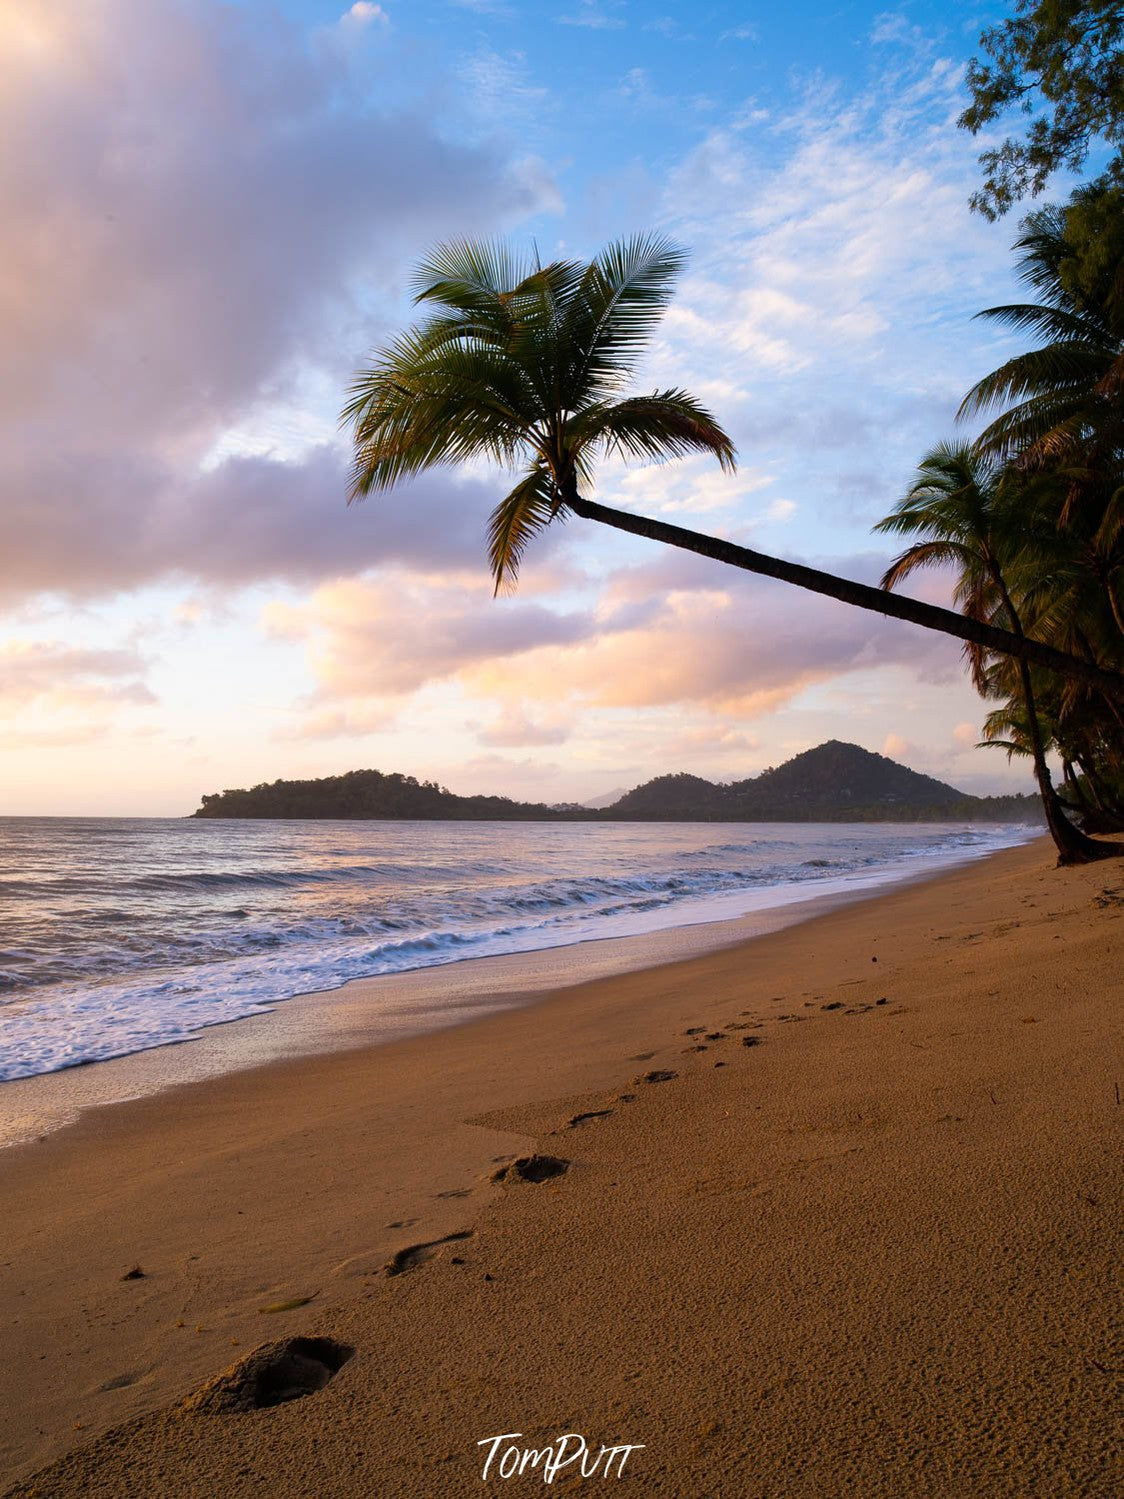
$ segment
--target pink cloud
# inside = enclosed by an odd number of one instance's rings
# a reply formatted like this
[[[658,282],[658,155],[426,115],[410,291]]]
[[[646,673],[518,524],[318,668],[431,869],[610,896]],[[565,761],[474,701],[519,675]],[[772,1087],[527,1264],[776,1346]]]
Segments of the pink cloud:
[[[608,577],[599,609],[577,612],[517,598],[494,601],[483,575],[478,585],[394,575],[327,585],[299,609],[268,611],[270,627],[305,638],[321,705],[401,698],[437,682],[456,681],[470,696],[501,705],[500,720],[480,736],[492,743],[537,743],[535,724],[552,735],[567,715],[586,709],[639,709],[689,705],[738,720],[757,717],[793,700],[803,689],[847,673],[892,665],[913,669],[930,680],[954,680],[960,671],[957,643],[765,580],[743,578],[725,568],[680,554],[664,554],[645,566],[621,569]],[[840,568],[862,573],[855,559],[845,559]]]
[[[59,642],[12,640],[0,645],[0,710],[13,710],[37,702],[65,706],[112,703],[151,704],[156,700],[144,681],[145,663],[139,655],[130,650],[72,648]]]

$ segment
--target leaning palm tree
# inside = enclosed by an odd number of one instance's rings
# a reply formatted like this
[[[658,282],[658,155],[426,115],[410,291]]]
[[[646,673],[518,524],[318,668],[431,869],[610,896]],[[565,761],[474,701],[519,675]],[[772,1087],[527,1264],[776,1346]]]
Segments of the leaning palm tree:
[[[968,618],[990,622],[1001,621],[1003,628],[1024,639],[1023,623],[1003,572],[1017,549],[1019,493],[1027,484],[1015,471],[987,464],[967,445],[940,444],[923,458],[912,486],[876,530],[916,538],[883,574],[882,587],[891,589],[920,568],[951,565],[957,574],[953,597]],[[1049,829],[1058,851],[1060,864],[1075,864],[1124,851],[1089,838],[1070,822],[1054,789],[1046,757],[1046,739],[1040,722],[1029,664],[1022,658],[1017,663],[1029,747]],[[989,652],[969,641],[965,647],[975,687],[984,695],[989,695]]]
[[[592,261],[562,260],[544,266],[527,262],[501,243],[460,242],[437,249],[420,264],[415,277],[416,302],[433,309],[430,316],[392,341],[354,381],[341,419],[354,432],[355,454],[351,499],[360,499],[438,464],[485,460],[519,472],[518,482],[491,513],[488,545],[496,588],[514,581],[529,541],[552,521],[576,515],[959,638],[983,649],[1016,656],[1124,696],[1124,677],[996,625],[652,519],[614,509],[588,498],[596,461],[607,455],[659,461],[692,453],[710,453],[727,470],[735,465],[734,445],[709,411],[687,392],[672,388],[631,396],[626,388],[668,304],[685,253],[662,237],[641,236],[611,245]]]

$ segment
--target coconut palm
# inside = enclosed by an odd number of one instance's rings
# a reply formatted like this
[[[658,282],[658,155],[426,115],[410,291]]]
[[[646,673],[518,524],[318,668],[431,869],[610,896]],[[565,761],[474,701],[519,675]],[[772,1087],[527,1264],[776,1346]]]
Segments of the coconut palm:
[[[959,413],[962,418],[1006,406],[978,438],[978,448],[991,458],[1016,459],[1026,468],[1061,460],[1102,476],[1107,467],[1118,473],[1124,438],[1124,286],[1121,261],[1121,223],[1124,213],[1119,191],[1096,188],[1075,195],[1069,205],[1050,205],[1028,216],[1014,248],[1022,252],[1019,277],[1037,296],[1037,302],[992,307],[977,315],[1002,327],[1037,336],[1041,346],[1014,357],[975,384],[964,399]],[[1079,481],[1070,486],[1070,507],[1085,487]]]
[[[1024,626],[1003,571],[1017,551],[1019,498],[1027,483],[1017,472],[986,463],[966,444],[939,444],[921,461],[914,484],[875,530],[916,538],[883,574],[882,587],[890,590],[920,568],[951,565],[957,574],[953,597],[967,617],[980,621],[1001,622],[1003,628],[1024,639]],[[1069,821],[1054,789],[1046,757],[1046,740],[1039,719],[1030,668],[1023,658],[1017,664],[1029,746],[1048,825],[1062,864],[1078,863],[1124,851],[1092,841]],[[970,641],[965,647],[974,683],[981,694],[989,693],[989,653]]]
[[[416,302],[432,309],[430,316],[392,341],[354,381],[341,419],[354,432],[355,452],[351,499],[360,499],[437,464],[485,460],[519,472],[518,482],[493,510],[489,525],[490,561],[497,588],[514,581],[529,541],[550,523],[570,515],[592,520],[968,641],[980,649],[1010,654],[1124,695],[1124,678],[1036,639],[963,615],[662,522],[611,508],[588,498],[597,459],[609,455],[659,461],[692,453],[712,454],[725,469],[734,468],[734,445],[709,411],[685,391],[670,388],[639,396],[624,393],[665,309],[685,257],[680,249],[658,236],[641,236],[611,245],[590,262],[563,260],[544,266],[527,262],[502,243],[460,241],[438,249],[422,262],[415,275]]]

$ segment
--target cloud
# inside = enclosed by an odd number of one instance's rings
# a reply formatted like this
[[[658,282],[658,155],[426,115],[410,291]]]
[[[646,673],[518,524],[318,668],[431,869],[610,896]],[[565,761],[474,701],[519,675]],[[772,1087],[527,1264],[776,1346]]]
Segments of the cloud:
[[[39,699],[80,702],[109,698],[136,703],[151,703],[155,698],[142,681],[145,665],[140,655],[128,650],[72,648],[57,642],[11,640],[0,644],[0,700],[7,706],[18,706]]]
[[[76,648],[55,640],[11,639],[0,644],[0,721],[3,725],[2,743],[6,753],[26,749],[64,749],[71,746],[89,746],[124,709],[151,707],[157,700],[145,681],[147,663],[135,650]]]
[[[773,475],[747,464],[735,474],[724,473],[713,458],[698,457],[670,463],[624,469],[609,468],[598,488],[628,508],[651,514],[705,514],[720,510],[736,509],[752,495],[774,483]]]
[[[761,748],[761,741],[757,736],[717,721],[682,729],[669,737],[664,746],[664,752],[671,764],[677,756],[682,756],[691,764],[698,764],[701,758],[724,761],[732,758],[738,765],[745,765],[744,756],[755,754]]]
[[[692,250],[692,264],[665,322],[647,374],[653,383],[674,382],[704,395],[749,461],[800,503],[802,520],[854,527],[884,514],[924,450],[951,430],[960,397],[996,361],[994,337],[970,320],[980,307],[1002,300],[1012,282],[1007,236],[972,215],[966,203],[976,181],[975,146],[954,129],[960,102],[959,72],[945,61],[909,54],[862,96],[848,98],[821,81],[809,81],[795,108],[730,117],[687,154],[669,177],[659,218]],[[841,476],[862,469],[867,492],[849,496]]]
[[[498,718],[489,725],[478,730],[477,737],[480,743],[493,747],[516,748],[557,744],[565,742],[571,735],[572,725],[556,718],[533,721],[520,708],[509,704]]]
[[[921,27],[910,23],[902,12],[885,12],[875,17],[870,33],[870,42],[876,45],[897,45],[908,46],[917,51],[927,51],[931,49],[931,45]]]
[[[602,9],[599,0],[578,0],[579,9],[556,18],[559,23],[564,25],[599,30],[619,29],[624,27],[625,21],[620,17],[613,15]],[[608,0],[613,10],[620,8],[621,0]]]
[[[550,97],[548,90],[529,81],[529,74],[524,53],[514,52],[504,55],[485,45],[480,45],[462,66],[461,74],[469,86],[476,106],[488,119],[511,118],[524,122],[540,118],[544,108],[549,107]]]
[[[610,573],[596,609],[584,610],[516,600],[490,600],[487,587],[436,578],[422,584],[416,577],[378,577],[326,585],[303,606],[266,609],[266,628],[303,640],[317,686],[307,732],[322,733],[326,714],[397,702],[442,683],[455,683],[468,700],[499,706],[499,717],[477,735],[491,745],[561,743],[580,715],[590,711],[686,708],[745,722],[772,712],[810,687],[847,674],[898,665],[930,681],[952,680],[960,674],[958,644],[764,579],[747,578],[705,560],[671,552],[658,560]],[[881,569],[883,558],[850,558],[838,563],[838,570],[864,579]]]
[[[443,579],[426,582],[408,574],[385,573],[377,577],[343,580],[317,589],[306,603],[294,606],[268,605],[262,619],[267,630],[286,637],[306,640],[322,703],[392,698],[458,675],[483,662],[511,662],[526,652],[581,639],[590,631],[590,617],[580,612],[567,612],[520,600],[494,599],[484,576],[477,585]]]
[[[299,461],[284,462],[257,456],[230,458],[205,473],[182,474],[172,465],[138,454],[95,455],[82,464],[74,454],[43,455],[18,474],[6,511],[7,544],[0,562],[0,596],[48,590],[80,597],[111,593],[165,578],[238,586],[264,580],[317,581],[374,566],[410,563],[424,570],[470,567],[485,575],[486,518],[504,485],[436,471],[387,494],[347,507],[348,471],[342,452],[324,444]],[[549,552],[555,541],[547,537],[539,550]]]
[[[349,29],[365,29],[375,24],[385,26],[389,24],[389,17],[383,7],[368,0],[356,0],[340,19],[340,25]]]
[[[255,537],[270,573],[306,572],[302,554],[343,556],[344,538],[320,507],[333,458],[319,450],[287,464],[233,460],[205,473],[207,455],[254,412],[298,396],[316,370],[336,392],[394,314],[393,296],[418,245],[455,231],[494,230],[543,202],[542,173],[511,165],[494,146],[460,147],[437,133],[424,106],[381,108],[382,80],[278,17],[266,24],[249,11],[204,0],[190,8],[155,0],[105,0],[97,6],[66,8],[41,23],[42,44],[23,51],[0,96],[0,192],[6,248],[0,268],[0,496],[6,515],[4,590],[119,588],[175,570],[223,579],[255,573],[248,556],[232,567],[223,538],[230,535],[235,556],[274,489],[280,522],[272,544],[264,522]],[[379,8],[355,6],[347,16],[373,23]],[[299,492],[312,501],[301,523]]]

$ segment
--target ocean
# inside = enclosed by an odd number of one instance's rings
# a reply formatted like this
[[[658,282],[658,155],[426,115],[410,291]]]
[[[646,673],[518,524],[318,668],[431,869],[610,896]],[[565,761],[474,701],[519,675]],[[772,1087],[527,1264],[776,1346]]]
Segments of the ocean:
[[[821,895],[853,892],[953,866],[1038,835],[1025,826],[854,824],[619,824],[411,822],[303,822],[0,818],[0,1081],[22,1078],[185,1040],[214,1025],[261,1013],[297,995],[337,987],[353,979],[741,916]]]

